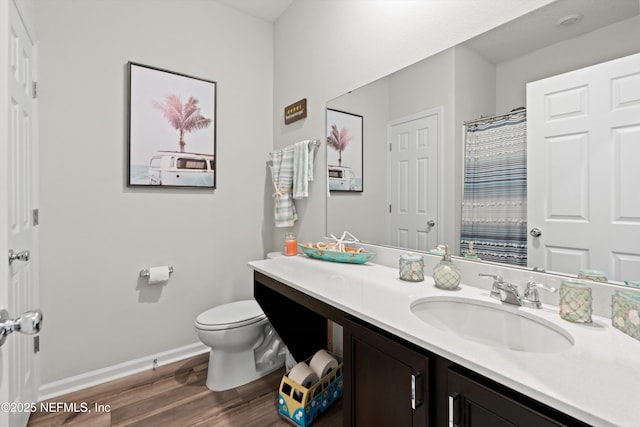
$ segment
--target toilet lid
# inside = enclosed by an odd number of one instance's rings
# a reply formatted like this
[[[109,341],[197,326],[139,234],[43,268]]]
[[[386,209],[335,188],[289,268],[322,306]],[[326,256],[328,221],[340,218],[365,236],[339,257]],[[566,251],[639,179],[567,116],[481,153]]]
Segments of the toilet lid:
[[[259,305],[255,300],[242,300],[217,306],[202,313],[196,318],[196,325],[202,329],[222,329],[235,328],[252,324],[260,321],[266,318],[266,316]]]

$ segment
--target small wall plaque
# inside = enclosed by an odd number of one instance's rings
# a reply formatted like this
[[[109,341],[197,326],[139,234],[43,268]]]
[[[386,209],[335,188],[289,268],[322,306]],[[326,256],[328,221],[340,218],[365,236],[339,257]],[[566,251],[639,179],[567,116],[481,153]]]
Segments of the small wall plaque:
[[[290,124],[307,117],[307,99],[305,98],[290,105],[285,107],[284,112],[284,121],[285,125]]]

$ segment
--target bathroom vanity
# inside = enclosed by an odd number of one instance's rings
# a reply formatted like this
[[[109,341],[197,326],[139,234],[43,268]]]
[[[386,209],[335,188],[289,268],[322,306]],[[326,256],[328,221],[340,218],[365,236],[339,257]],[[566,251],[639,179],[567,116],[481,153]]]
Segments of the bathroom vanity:
[[[343,326],[344,375],[344,425],[499,426],[634,426],[640,418],[640,405],[635,388],[640,384],[640,373],[637,367],[640,343],[612,328],[609,319],[594,317],[594,323],[584,326],[560,320],[555,306],[543,306],[542,309],[504,306],[504,303],[489,298],[488,290],[463,285],[456,291],[444,291],[434,287],[432,278],[417,283],[399,281],[397,269],[371,263],[360,265],[329,263],[304,257],[279,257],[249,263],[254,270],[254,295],[296,360],[303,360],[327,345],[327,319]],[[533,335],[522,337],[523,342],[503,345],[488,336],[482,342],[429,320],[421,311],[428,306],[431,314],[443,303],[462,317],[467,312],[482,325],[485,310],[501,313],[510,333],[526,332],[530,321],[541,322],[552,334],[560,334],[556,341],[533,330]],[[456,308],[445,304],[462,303]]]

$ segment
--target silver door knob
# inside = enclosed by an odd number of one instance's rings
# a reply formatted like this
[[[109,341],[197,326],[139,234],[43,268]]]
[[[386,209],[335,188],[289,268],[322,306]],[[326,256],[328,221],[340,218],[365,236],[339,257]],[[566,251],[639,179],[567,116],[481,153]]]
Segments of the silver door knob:
[[[15,253],[12,249],[10,249],[8,255],[8,261],[10,266],[14,261],[29,261],[30,256],[30,252],[27,250]]]
[[[40,310],[27,311],[17,318],[15,319],[10,319],[7,310],[3,309],[0,312],[0,347],[5,341],[7,336],[13,332],[18,332],[26,334],[36,334],[41,331],[43,320],[43,316]]]
[[[532,237],[540,237],[542,234],[542,230],[538,228],[535,227],[531,229],[529,233]]]
[[[435,222],[434,220],[429,220],[428,219],[427,224],[430,227],[434,227],[436,223]]]

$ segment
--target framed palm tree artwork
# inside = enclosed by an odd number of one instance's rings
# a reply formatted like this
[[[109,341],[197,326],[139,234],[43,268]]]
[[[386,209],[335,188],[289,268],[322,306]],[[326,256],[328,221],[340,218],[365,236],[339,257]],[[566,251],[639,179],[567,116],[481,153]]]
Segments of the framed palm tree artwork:
[[[140,64],[129,61],[128,149],[128,186],[146,186],[200,188],[216,189],[216,82]]]
[[[328,183],[330,191],[363,192],[363,116],[333,109],[327,109],[326,113],[327,135],[327,147]]]

